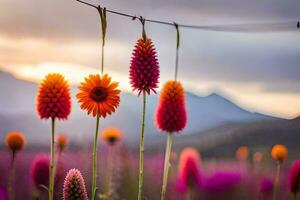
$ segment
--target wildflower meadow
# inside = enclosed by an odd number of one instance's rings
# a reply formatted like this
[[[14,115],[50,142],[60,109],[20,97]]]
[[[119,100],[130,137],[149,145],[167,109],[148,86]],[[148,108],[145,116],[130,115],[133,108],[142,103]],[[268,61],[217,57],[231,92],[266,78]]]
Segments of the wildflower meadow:
[[[193,48],[197,49],[196,40],[201,40],[200,36],[184,36],[199,31],[208,31],[211,38],[217,31],[225,34],[242,34],[235,37],[239,40],[259,34],[271,34],[265,40],[278,37],[283,32],[296,33],[299,40],[299,21],[276,20],[276,22],[214,25],[201,25],[201,20],[178,18],[173,22],[172,16],[163,18],[155,17],[161,11],[149,8],[148,15],[153,14],[153,18],[115,10],[104,6],[105,2],[82,0],[74,0],[70,3],[75,5],[79,16],[87,15],[96,21],[82,21],[70,20],[75,24],[97,27],[99,37],[88,47],[89,41],[79,46],[57,49],[57,57],[48,52],[44,57],[67,61],[63,56],[66,51],[71,54],[80,51],[80,55],[74,55],[71,60],[80,63],[83,67],[72,66],[69,72],[64,71],[64,66],[55,69],[56,63],[48,63],[49,68],[37,79],[29,81],[21,77],[28,75],[34,76],[40,67],[33,67],[30,72],[24,64],[11,76],[7,67],[5,72],[0,71],[0,85],[1,98],[0,127],[1,139],[0,156],[0,200],[150,200],[300,200],[300,153],[299,144],[300,124],[299,83],[300,77],[299,68],[288,74],[289,67],[281,68],[279,75],[275,73],[275,67],[257,72],[251,68],[247,70],[240,70],[240,74],[231,76],[230,67],[232,63],[227,63],[227,69],[219,74],[218,70],[213,70],[222,82],[212,81],[205,73],[210,74],[210,66],[219,65],[217,61],[211,63],[203,56],[201,65],[209,65],[208,69],[195,73],[189,67],[203,51],[196,51],[196,56],[192,58]],[[125,45],[125,52],[120,55],[117,43],[122,43],[122,39],[115,41],[110,39],[116,34],[125,35],[131,31],[124,25],[125,21],[116,20],[116,16],[136,25],[129,45]],[[258,50],[263,56],[252,59],[245,58],[259,42],[249,43],[245,54],[241,55],[228,49],[223,52],[225,61],[230,56],[228,52],[235,53],[234,59],[244,58],[240,65],[264,59],[264,47],[260,46]],[[196,93],[204,89],[208,83],[213,87],[224,87],[228,94],[215,92],[203,97]],[[299,44],[296,49],[282,51],[284,55],[290,53],[294,56],[288,60],[283,58],[287,64],[298,58],[296,54],[299,50]],[[114,61],[123,59],[127,63],[118,70],[112,70]],[[18,43],[22,46],[30,43],[32,47],[38,48],[41,44],[30,39]],[[85,57],[90,57],[95,65],[93,69],[86,67]],[[172,37],[159,42],[157,38],[166,33],[172,32]],[[52,31],[57,44],[70,42],[59,37]],[[1,41],[7,45],[13,44],[2,39],[0,29],[0,54],[7,51],[1,49]],[[255,81],[245,78],[243,74],[252,74]],[[28,109],[31,115],[21,114],[22,109]],[[262,64],[273,66],[272,58]],[[139,4],[136,2],[122,2],[118,4]],[[177,8],[178,14],[189,13]],[[273,74],[266,78],[260,79],[264,74]],[[71,36],[77,37],[75,32],[67,32]],[[279,57],[283,55],[274,53],[273,57]],[[285,80],[281,77],[286,74],[289,79]],[[224,41],[216,39],[216,43],[220,44]],[[73,7],[62,7],[71,11]],[[212,41],[206,48],[214,46]],[[270,41],[273,51],[275,45]],[[221,47],[213,51],[220,52]],[[14,96],[21,93],[21,98]],[[256,101],[264,97],[264,101]],[[52,20],[56,19],[54,12]],[[32,56],[38,58],[38,54]]]

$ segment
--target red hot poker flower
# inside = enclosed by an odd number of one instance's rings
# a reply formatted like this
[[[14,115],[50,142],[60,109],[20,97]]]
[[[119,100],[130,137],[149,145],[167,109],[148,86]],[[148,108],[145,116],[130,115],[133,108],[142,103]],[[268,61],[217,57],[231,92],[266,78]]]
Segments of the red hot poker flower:
[[[130,82],[134,92],[137,90],[139,95],[140,95],[142,91],[146,91],[149,95],[151,90],[156,93],[155,89],[158,88],[158,81],[160,72],[159,71],[159,64],[157,58],[156,51],[152,42],[148,37],[145,41],[142,37],[137,42],[134,48],[132,55],[129,75],[130,77]]]
[[[186,125],[187,120],[187,116],[185,103],[185,99],[184,90],[180,82],[176,81],[169,81],[164,84],[162,89],[160,95],[158,106],[156,112],[156,123],[157,127],[163,131],[169,132],[169,133],[173,132],[177,132],[183,130]]]
[[[37,110],[38,114],[41,119],[55,118],[62,119],[67,119],[67,118],[71,111],[71,104],[70,89],[68,84],[64,77],[60,74],[56,73],[52,73],[47,75],[41,83],[39,89],[37,97]]]

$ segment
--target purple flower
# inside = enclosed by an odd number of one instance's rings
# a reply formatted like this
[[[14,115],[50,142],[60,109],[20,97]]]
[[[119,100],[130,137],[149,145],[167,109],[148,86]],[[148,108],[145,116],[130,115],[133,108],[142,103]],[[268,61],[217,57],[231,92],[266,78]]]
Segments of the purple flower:
[[[42,154],[40,154],[35,157],[32,163],[31,172],[31,176],[34,183],[36,187],[40,187],[38,186],[43,185],[47,186],[49,182],[49,167],[50,163],[48,155]]]
[[[211,176],[207,178],[204,184],[204,187],[206,191],[213,194],[217,193],[218,194],[230,191],[236,187],[241,181],[242,178],[240,174],[239,173],[231,172],[226,172],[218,171],[220,172],[216,172]]]

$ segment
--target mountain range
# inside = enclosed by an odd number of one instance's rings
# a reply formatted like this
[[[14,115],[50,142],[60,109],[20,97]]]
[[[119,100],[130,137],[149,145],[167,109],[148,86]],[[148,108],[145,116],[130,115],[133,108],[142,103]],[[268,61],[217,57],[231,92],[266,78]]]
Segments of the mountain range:
[[[28,81],[20,80],[5,72],[0,71],[0,90],[1,94],[0,103],[0,135],[1,139],[9,130],[21,130],[25,135],[28,143],[35,144],[44,144],[48,143],[50,136],[49,131],[49,121],[39,120],[35,111],[35,98],[38,88],[38,84]],[[230,123],[236,124],[263,121],[270,121],[278,119],[271,116],[248,111],[240,107],[228,99],[218,94],[214,93],[207,96],[198,96],[186,91],[186,100],[188,115],[188,121],[186,129],[183,131],[183,135],[198,135],[215,127]],[[112,126],[119,128],[123,131],[125,141],[130,142],[139,139],[139,135],[141,116],[141,109],[142,103],[140,98],[133,94],[125,92],[121,94],[121,102],[120,106],[114,114],[100,121],[100,128]],[[94,132],[95,123],[95,119],[80,109],[75,97],[77,91],[76,86],[72,86],[71,90],[72,98],[72,112],[68,121],[59,121],[57,124],[57,133],[66,133],[73,140],[79,143],[83,143],[91,140]],[[146,137],[153,138],[153,141],[161,140],[161,134],[154,124],[155,111],[157,103],[158,95],[151,95],[147,98],[146,123]]]

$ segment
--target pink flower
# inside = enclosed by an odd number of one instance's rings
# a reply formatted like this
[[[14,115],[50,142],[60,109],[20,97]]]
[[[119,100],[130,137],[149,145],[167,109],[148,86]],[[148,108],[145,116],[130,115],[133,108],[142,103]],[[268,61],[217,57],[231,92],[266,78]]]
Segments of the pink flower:
[[[195,149],[188,147],[183,150],[180,156],[179,167],[179,176],[177,184],[177,188],[179,192],[185,193],[186,192],[188,188],[198,188],[201,186],[200,165],[200,157],[198,153]]]
[[[289,174],[289,188],[291,192],[295,194],[300,191],[300,160],[295,160],[297,161],[294,161],[291,167]]]
[[[75,169],[71,169],[67,174],[66,178],[65,179],[63,191],[63,199],[66,200],[80,199],[81,200],[88,200],[88,198],[87,194],[84,180],[79,170]]]
[[[41,154],[36,156],[32,163],[31,172],[31,176],[35,186],[39,189],[40,185],[48,186],[49,180],[49,167],[50,163],[49,158],[48,156],[44,154]]]

